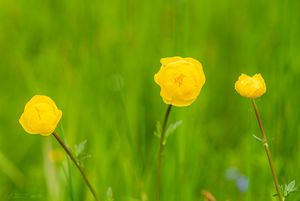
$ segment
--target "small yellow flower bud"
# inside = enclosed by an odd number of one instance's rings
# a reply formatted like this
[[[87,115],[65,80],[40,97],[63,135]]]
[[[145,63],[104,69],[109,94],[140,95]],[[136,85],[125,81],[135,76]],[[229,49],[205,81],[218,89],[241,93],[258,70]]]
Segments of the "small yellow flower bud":
[[[27,133],[32,134],[39,134],[44,136],[48,136],[53,133],[62,115],[62,111],[58,109],[54,101],[50,98],[46,96],[40,95],[35,95],[25,106],[24,111],[19,120],[19,122]]]
[[[252,77],[248,76],[249,75],[242,74],[236,82],[235,85],[235,90],[242,96],[248,98],[257,98],[263,95],[266,91],[266,86],[263,77],[262,78],[261,74],[256,74]]]
[[[63,151],[57,150],[59,149],[55,149],[53,150],[52,150],[48,152],[48,157],[51,162],[54,163],[60,162],[64,160],[64,156],[62,152]]]
[[[166,104],[170,104],[176,106],[187,106],[192,104],[200,93],[203,86],[206,80],[205,75],[202,68],[202,64],[198,61],[192,58],[172,57],[162,58],[160,61],[162,65],[158,73],[155,74],[154,78],[155,82],[159,85],[161,89],[160,94]]]

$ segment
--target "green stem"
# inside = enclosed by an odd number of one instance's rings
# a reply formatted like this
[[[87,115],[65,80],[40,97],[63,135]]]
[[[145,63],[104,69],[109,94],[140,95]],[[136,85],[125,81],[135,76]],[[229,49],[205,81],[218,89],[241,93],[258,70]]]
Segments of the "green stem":
[[[263,143],[265,150],[265,151],[267,155],[269,164],[274,181],[274,182],[278,196],[278,197],[280,201],[284,201],[284,199],[281,193],[280,188],[280,187],[273,162],[272,156],[270,151],[269,148],[267,138],[265,132],[260,115],[258,108],[256,104],[255,99],[252,99],[252,104],[255,111],[256,116],[259,126],[262,136]]]
[[[157,184],[156,197],[156,201],[160,201],[161,185],[161,174],[162,158],[164,147],[164,142],[165,134],[167,123],[172,106],[173,105],[168,105],[168,107],[165,114],[163,123],[161,133],[160,139],[160,143],[158,157],[157,175]]]
[[[73,180],[72,174],[73,175],[71,167],[70,162],[71,161],[67,160],[67,169],[68,169],[67,171],[65,170],[66,177],[68,177],[68,181],[70,190],[69,191],[70,195],[70,199],[71,201],[75,201],[75,197]],[[62,121],[60,121],[61,133],[62,139],[65,143],[65,135],[63,126],[61,122]]]
[[[54,132],[53,131],[53,136],[55,137],[58,142],[62,147],[70,158],[77,168],[81,174],[87,186],[93,195],[96,201],[100,201],[100,200],[97,196],[96,192],[92,186],[83,170],[79,163],[74,156],[71,151],[59,136]]]

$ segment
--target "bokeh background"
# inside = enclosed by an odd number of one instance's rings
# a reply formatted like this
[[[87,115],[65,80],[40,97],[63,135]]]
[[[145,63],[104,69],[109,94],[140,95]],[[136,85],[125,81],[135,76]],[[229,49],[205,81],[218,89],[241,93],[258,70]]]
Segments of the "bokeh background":
[[[252,135],[260,136],[259,130],[250,101],[239,96],[234,90],[234,82],[242,72],[247,74],[262,73],[267,85],[267,93],[257,101],[265,126],[280,182],[284,184],[295,179],[297,185],[300,180],[299,136],[300,126],[299,88],[300,68],[300,2],[296,0],[240,0],[142,0],[77,0],[0,0],[0,189],[0,200],[37,201],[89,201],[93,200],[73,164],[68,165],[64,153],[53,138],[26,134],[18,122],[26,102],[35,94],[44,94],[53,98],[64,114],[57,131],[73,149],[75,145],[87,139],[85,152],[92,156],[83,162],[88,175],[102,199],[112,192],[115,201],[154,201],[156,160],[159,141],[154,135],[157,121],[162,121],[166,106],[159,95],[159,87],[153,82],[153,76],[160,68],[159,58],[176,55],[194,57],[203,63],[207,81],[197,101],[189,107],[172,109],[170,122],[182,120],[182,124],[168,140],[164,155],[163,180],[163,201],[191,201],[202,200],[201,191],[207,189],[220,201],[259,201],[274,200],[275,189],[262,144],[255,140]],[[287,200],[300,200],[300,194],[295,193]]]

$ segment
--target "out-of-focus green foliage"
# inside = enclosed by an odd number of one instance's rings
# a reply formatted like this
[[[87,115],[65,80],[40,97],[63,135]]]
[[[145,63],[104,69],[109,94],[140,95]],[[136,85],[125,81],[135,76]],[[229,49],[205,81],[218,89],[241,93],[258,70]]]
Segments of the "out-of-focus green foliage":
[[[176,55],[193,57],[202,62],[207,80],[199,97],[190,107],[172,109],[170,123],[182,120],[182,124],[168,139],[164,153],[162,195],[164,201],[192,201],[201,200],[201,190],[210,190],[219,201],[262,201],[271,200],[275,190],[263,147],[251,135],[261,136],[250,101],[239,96],[234,90],[234,82],[242,72],[247,74],[262,73],[267,85],[267,93],[257,101],[270,142],[270,148],[273,155],[280,184],[284,184],[295,179],[297,184],[300,180],[299,166],[300,136],[299,78],[300,74],[300,2],[295,0],[282,1],[274,0],[213,0],[209,1],[199,0],[77,0],[0,0],[0,196],[0,200],[45,201],[84,201],[93,200],[82,179],[72,164],[68,167],[66,160],[50,160],[49,154],[53,149],[62,151],[53,137],[46,137],[29,135],[24,132],[18,122],[25,103],[35,94],[49,95],[63,112],[61,123],[56,132],[62,134],[62,125],[64,130],[64,138],[71,148],[87,139],[84,151],[92,156],[83,162],[86,171],[103,201],[107,196],[107,189],[111,189],[115,201],[154,200],[156,163],[159,140],[154,134],[157,120],[161,122],[166,108],[159,95],[159,87],[153,82],[153,76],[160,68],[159,58]],[[290,194],[288,200],[299,200],[299,194]]]

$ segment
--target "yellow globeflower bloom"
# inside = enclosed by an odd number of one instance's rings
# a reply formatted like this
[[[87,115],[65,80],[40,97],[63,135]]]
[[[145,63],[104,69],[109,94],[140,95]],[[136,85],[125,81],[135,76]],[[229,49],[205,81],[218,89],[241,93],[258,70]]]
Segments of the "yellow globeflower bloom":
[[[248,98],[257,98],[263,95],[266,91],[266,87],[265,82],[261,74],[256,74],[253,76],[252,77],[244,74],[242,74],[236,82],[235,85],[235,90],[242,96]]]
[[[31,99],[25,106],[25,107],[24,111],[19,120],[19,122],[27,133],[32,134],[39,134],[44,136],[48,136],[53,133],[62,115],[62,111],[58,109],[55,103],[52,99],[47,96],[40,95],[36,95],[31,98]]]
[[[159,85],[161,89],[160,94],[166,104],[170,104],[176,106],[187,106],[193,103],[199,94],[206,80],[205,75],[203,71],[202,64],[198,61],[192,58],[184,58],[176,56],[177,57],[169,57],[160,59],[161,67],[159,72],[155,74],[154,78],[155,82]]]

